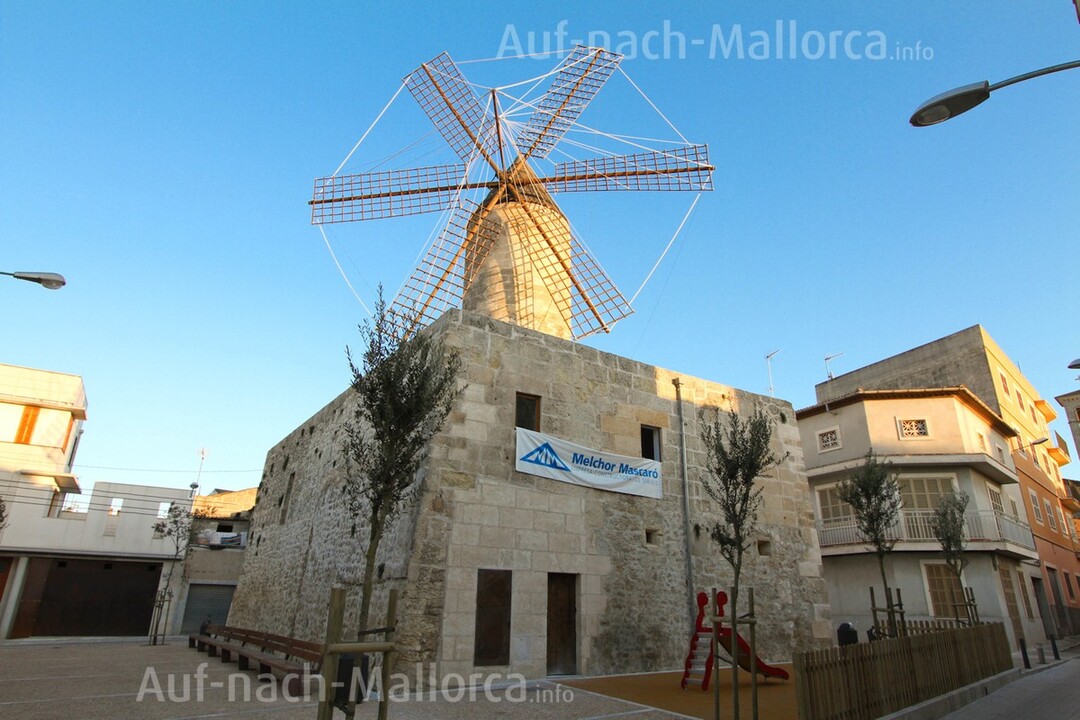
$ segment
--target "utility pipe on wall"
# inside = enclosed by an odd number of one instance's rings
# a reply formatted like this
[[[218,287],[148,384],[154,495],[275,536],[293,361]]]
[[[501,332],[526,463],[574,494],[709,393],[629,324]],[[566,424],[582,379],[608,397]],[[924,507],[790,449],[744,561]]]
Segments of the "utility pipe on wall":
[[[697,609],[695,599],[692,558],[691,551],[692,547],[690,517],[689,486],[687,471],[687,457],[685,427],[681,389],[681,383],[679,378],[673,378],[671,383],[675,386],[679,428],[680,452],[680,467],[683,495],[683,511],[686,573],[687,585],[688,620],[691,636],[696,630],[696,621]]]

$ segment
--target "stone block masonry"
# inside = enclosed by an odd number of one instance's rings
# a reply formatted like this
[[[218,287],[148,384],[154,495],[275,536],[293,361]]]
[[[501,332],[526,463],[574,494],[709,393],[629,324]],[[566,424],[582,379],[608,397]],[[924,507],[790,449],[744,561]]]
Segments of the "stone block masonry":
[[[748,553],[742,587],[756,587],[760,655],[774,661],[790,659],[794,653],[831,643],[828,607],[799,437],[790,404],[655,367],[471,313],[452,310],[427,329],[461,352],[466,390],[429,449],[416,502],[388,530],[381,546],[372,621],[381,624],[388,589],[399,588],[398,662],[403,669],[435,662],[438,673],[519,672],[533,678],[548,675],[549,637],[570,638],[577,672],[588,675],[678,669],[684,659],[689,630],[678,412],[672,378],[680,377],[684,401],[691,514],[691,554],[696,588],[727,587],[731,574],[707,536],[718,515],[701,485],[705,453],[699,435],[698,408],[712,406],[744,412],[761,403],[776,420],[773,448],[789,458],[766,479],[758,540]],[[252,523],[251,545],[228,622],[319,641],[323,636],[329,590],[336,585],[351,589],[346,628],[355,633],[366,528],[346,514],[343,487],[345,465],[341,445],[351,397],[342,394],[269,451]],[[639,456],[641,425],[659,428],[664,497],[656,499],[607,492],[516,472],[515,405],[517,392],[541,397],[541,432],[601,451]],[[477,585],[479,570],[510,570],[508,665],[476,667]],[[549,583],[572,575],[571,619],[559,621],[549,611]]]

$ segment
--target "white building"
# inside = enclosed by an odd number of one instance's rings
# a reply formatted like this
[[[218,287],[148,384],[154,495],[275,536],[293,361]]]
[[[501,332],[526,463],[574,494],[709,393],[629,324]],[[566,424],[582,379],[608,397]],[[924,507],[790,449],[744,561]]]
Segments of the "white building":
[[[1005,623],[1013,647],[1021,636],[1030,644],[1046,641],[1039,605],[1030,592],[1030,578],[1039,576],[1035,541],[1022,513],[1023,505],[1009,443],[1018,433],[965,386],[927,389],[861,390],[796,412],[814,504],[824,575],[835,620],[853,621],[860,630],[872,626],[869,587],[876,587],[878,606],[885,606],[878,561],[858,530],[852,508],[838,497],[837,484],[862,465],[871,447],[881,461],[888,461],[899,486],[903,506],[894,533],[897,542],[885,563],[890,586],[900,589],[908,620],[952,618],[956,613],[950,591],[958,591],[955,577],[948,569],[929,521],[940,495],[952,488],[969,496],[966,524],[968,566],[963,574],[964,586],[973,590],[981,620]]]
[[[8,512],[6,527],[0,530],[0,639],[32,636],[97,635],[146,635],[163,569],[174,558],[174,548],[168,538],[155,535],[152,525],[174,502],[191,507],[190,491],[138,485],[99,482],[87,498],[71,470],[86,414],[86,398],[82,380],[77,376],[0,364],[0,493]]]

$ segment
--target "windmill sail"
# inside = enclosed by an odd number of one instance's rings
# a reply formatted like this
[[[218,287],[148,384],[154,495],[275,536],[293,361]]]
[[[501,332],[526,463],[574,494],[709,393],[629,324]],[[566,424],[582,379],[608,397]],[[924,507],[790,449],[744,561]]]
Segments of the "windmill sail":
[[[570,226],[569,222],[552,198],[552,193],[622,190],[701,191],[713,189],[707,147],[701,145],[560,163],[549,176],[538,176],[528,161],[548,156],[616,69],[622,56],[602,49],[577,47],[558,68],[549,87],[515,141],[501,131],[496,93],[493,89],[490,114],[456,65],[445,52],[404,78],[405,85],[462,163],[317,179],[312,204],[312,224],[366,220],[449,210],[448,221],[390,306],[391,320],[404,338],[433,321],[446,310],[457,307],[561,337],[580,338],[596,332],[608,332],[616,322],[634,311]],[[488,180],[471,176],[475,168],[489,166],[495,175]],[[462,192],[486,191],[480,204],[463,198]]]
[[[523,157],[545,158],[573,124],[618,66],[623,56],[602,49],[577,46],[564,61],[549,90],[537,105],[536,110],[518,137],[517,145]]]
[[[487,114],[472,89],[448,54],[444,52],[406,77],[404,81],[409,90],[426,114],[461,160],[468,162],[478,154],[494,166],[498,153],[497,135],[493,118]]]

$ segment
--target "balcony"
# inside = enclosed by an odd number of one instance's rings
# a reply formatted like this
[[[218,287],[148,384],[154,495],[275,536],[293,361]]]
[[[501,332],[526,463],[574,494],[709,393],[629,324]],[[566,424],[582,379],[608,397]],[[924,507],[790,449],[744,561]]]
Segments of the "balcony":
[[[1002,542],[1018,546],[1034,552],[1035,546],[1030,527],[1022,521],[991,511],[968,512],[965,517],[965,538],[969,543]],[[900,543],[938,543],[932,528],[933,510],[903,510],[890,535]],[[821,548],[849,545],[866,546],[866,541],[859,531],[854,516],[818,522],[819,543]]]
[[[1057,462],[1059,466],[1063,466],[1071,462],[1067,444],[1060,434],[1055,432],[1055,444],[1049,446],[1047,451],[1052,458]]]

